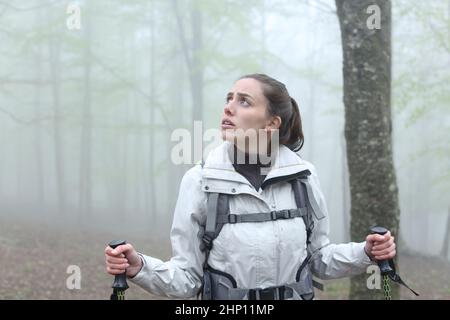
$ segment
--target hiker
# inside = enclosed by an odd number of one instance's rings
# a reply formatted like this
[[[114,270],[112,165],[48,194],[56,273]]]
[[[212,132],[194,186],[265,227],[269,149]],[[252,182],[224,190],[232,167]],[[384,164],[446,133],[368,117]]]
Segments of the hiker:
[[[131,244],[122,245],[114,249],[105,247],[106,268],[108,273],[114,275],[126,272],[128,279],[153,294],[175,298],[191,298],[199,295],[204,299],[248,299],[252,300],[285,299],[314,299],[314,286],[321,287],[312,276],[322,279],[333,279],[365,273],[367,267],[376,261],[393,258],[396,253],[394,239],[389,232],[384,235],[374,234],[368,235],[364,241],[359,243],[331,244],[329,238],[329,216],[315,167],[297,154],[303,145],[303,138],[301,119],[297,103],[289,94],[284,84],[264,74],[251,74],[243,76],[236,81],[227,95],[221,121],[222,143],[208,155],[204,162],[195,166],[186,172],[181,182],[171,230],[172,258],[165,262],[138,252]],[[262,134],[255,140],[245,135],[253,129]],[[266,138],[268,143],[259,143]]]

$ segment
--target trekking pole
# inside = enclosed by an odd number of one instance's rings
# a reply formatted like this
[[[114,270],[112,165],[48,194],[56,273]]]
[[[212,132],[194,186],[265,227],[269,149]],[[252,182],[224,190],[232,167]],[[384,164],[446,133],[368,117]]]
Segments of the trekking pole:
[[[115,278],[113,284],[112,283],[113,292],[110,297],[110,300],[125,300],[125,290],[129,288],[129,287],[126,280],[126,270],[123,274],[115,275]],[[109,243],[109,246],[113,249],[114,249],[119,246],[122,245],[126,244],[126,241],[122,240],[114,240]]]
[[[393,259],[389,259],[385,260],[377,261],[378,266],[379,266],[383,281],[383,288],[384,296],[385,300],[392,300],[391,292],[391,288],[390,284],[389,279],[406,287],[417,296],[419,296],[419,294],[413,290],[408,286],[406,284],[400,277],[396,272],[394,263]],[[385,227],[375,226],[370,229],[371,234],[376,234],[383,235],[387,233],[388,231]]]

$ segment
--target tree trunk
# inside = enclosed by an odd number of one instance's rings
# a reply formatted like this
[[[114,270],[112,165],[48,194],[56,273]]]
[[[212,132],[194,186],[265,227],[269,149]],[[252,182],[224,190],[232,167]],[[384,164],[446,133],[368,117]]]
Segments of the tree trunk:
[[[386,226],[394,236],[398,235],[399,217],[398,190],[393,162],[391,134],[391,4],[388,0],[336,0],[337,11],[341,30],[344,66],[343,68],[344,84],[345,128],[351,197],[351,241],[363,241],[368,233],[369,227],[375,225]],[[365,299],[382,298],[381,290],[368,290],[366,285],[367,273],[351,279],[350,299]],[[366,11],[369,6],[374,4],[380,8],[381,29],[369,29],[367,23],[370,14]],[[398,286],[392,285],[392,298],[398,298]]]
[[[191,10],[192,41],[192,65],[190,69],[191,86],[193,103],[193,121],[202,121],[203,117],[203,76],[204,70],[202,61],[201,56],[203,43],[202,30],[202,16],[201,12],[199,8],[193,7]]]
[[[34,147],[36,160],[36,203],[38,210],[43,211],[44,209],[44,187],[45,189],[44,180],[44,169],[42,155],[42,127],[40,121],[37,121],[35,125],[34,143]],[[41,95],[42,86],[41,82],[43,77],[42,76],[42,48],[39,42],[36,47],[35,63],[36,69],[36,78],[37,82],[34,87],[34,119],[40,119],[40,110],[42,106]],[[36,20],[40,21],[42,17],[40,9],[36,16]]]
[[[155,132],[154,128],[155,122],[155,104],[156,100],[155,97],[156,93],[155,86],[156,85],[155,80],[155,63],[156,59],[155,54],[156,49],[155,32],[156,23],[155,22],[155,13],[154,2],[151,0],[150,5],[151,16],[150,23],[150,34],[151,38],[150,43],[150,88],[149,93],[150,97],[149,118],[149,148],[148,175],[146,199],[146,214],[148,217],[150,226],[154,225],[156,213],[156,197],[155,190],[156,180],[154,175],[155,173],[155,163],[154,159],[155,149]]]
[[[79,213],[81,222],[83,223],[87,222],[91,214],[92,206],[92,173],[91,169],[92,165],[91,153],[92,133],[91,86],[91,39],[92,37],[91,22],[88,11],[87,9],[84,18],[83,29],[85,33],[84,64],[84,92],[82,118],[81,139],[80,148],[81,154],[79,190]]]
[[[60,66],[61,61],[60,48],[60,39],[53,33],[49,42],[50,69],[51,79],[52,106],[54,119],[53,120],[53,135],[56,178],[56,187],[58,214],[64,214],[66,207],[65,174],[64,165],[63,144],[62,139],[63,131],[61,127],[62,118],[61,114],[60,89],[60,77],[61,73]]]
[[[126,216],[127,212],[128,202],[128,181],[129,167],[128,163],[129,161],[128,157],[129,147],[128,148],[129,139],[128,130],[122,130],[124,131],[119,131],[117,140],[118,140],[117,167],[120,171],[117,176],[117,185],[115,199],[116,206],[113,210],[116,212],[117,218],[121,218]],[[123,116],[123,120],[126,124],[130,121],[129,108],[125,108]]]
[[[183,67],[183,61],[181,55],[176,55],[172,62],[170,78],[172,83],[177,83],[177,88],[170,97],[170,104],[175,108],[171,111],[174,115],[174,123],[180,127],[185,127],[187,123],[186,119],[187,117],[187,110],[181,107],[185,103],[183,99],[183,92],[185,92],[185,82],[180,80],[180,71]],[[174,165],[171,159],[171,148],[168,147],[166,151],[167,174],[166,178],[167,184],[167,192],[168,196],[165,208],[174,208],[176,203],[180,182],[186,170],[191,166],[182,164],[178,165]],[[167,146],[173,146],[173,142],[169,140],[171,133],[169,127],[165,133]],[[168,221],[161,221],[161,229],[165,229],[168,224]],[[164,213],[164,208],[160,210]]]
[[[128,155],[129,149],[128,147],[129,131],[120,127],[115,133],[116,137],[114,140],[117,144],[117,151],[115,155],[116,160],[115,165],[117,169],[116,181],[114,182],[115,186],[115,196],[112,202],[114,206],[111,210],[114,212],[117,219],[121,219],[127,215],[127,210],[129,198],[128,197],[128,178],[129,170],[128,161],[129,163]],[[122,39],[121,46],[118,54],[123,62],[124,68],[129,68],[131,58],[129,56],[130,48],[129,30],[121,29],[120,39]],[[130,121],[130,117],[129,108],[127,107],[120,113],[120,121],[128,124]],[[128,92],[127,99],[124,103],[128,107],[130,104],[130,97],[133,92]],[[116,122],[119,119],[115,119]]]
[[[199,7],[199,3],[195,1],[190,2],[190,18],[192,34],[191,39],[192,46],[189,49],[185,31],[186,29],[181,15],[179,11],[177,0],[172,0],[172,5],[177,23],[179,38],[183,55],[188,71],[188,75],[190,84],[192,101],[192,122],[190,125],[192,138],[194,135],[194,121],[203,121],[203,97],[204,75],[204,65],[201,56],[203,48],[202,14]],[[195,143],[199,143],[202,150],[203,146],[202,141],[195,141],[191,140],[192,150],[192,158],[194,162],[198,162],[201,155],[196,152]],[[180,179],[174,181],[173,186],[169,186],[170,194],[174,194],[174,190],[178,190]],[[185,172],[187,166],[183,165],[178,165]],[[203,122],[200,129],[203,133]],[[170,150],[168,152],[170,156]]]
[[[142,135],[140,122],[142,118],[140,112],[140,105],[137,92],[131,92],[131,102],[129,105],[132,112],[130,115],[131,119],[131,123],[135,123],[138,125],[135,132],[131,127],[131,137],[132,141],[130,143],[130,164],[133,164],[130,173],[132,184],[130,187],[131,193],[131,212],[135,215],[139,222],[143,221],[141,215],[143,211],[141,207],[142,192],[141,191],[142,187],[145,187],[146,183],[145,179],[141,179],[142,175],[141,157],[146,155],[142,154],[143,147],[142,142]],[[138,72],[141,62],[138,56],[134,56],[134,58],[130,59],[131,78],[134,83],[139,83],[140,72]],[[130,45],[128,48],[128,56],[133,57],[134,51],[138,46],[136,38],[136,34],[132,30]]]
[[[191,3],[190,17],[192,33],[192,48],[189,50],[187,39],[186,40],[185,27],[182,18],[179,12],[178,4],[178,0],[172,0],[176,21],[177,19],[178,32],[182,48],[184,58],[188,69],[192,100],[192,121],[202,121],[203,111],[203,80],[204,68],[201,56],[203,45],[202,18],[202,14],[195,1]],[[191,123],[191,131],[193,134],[194,123]]]

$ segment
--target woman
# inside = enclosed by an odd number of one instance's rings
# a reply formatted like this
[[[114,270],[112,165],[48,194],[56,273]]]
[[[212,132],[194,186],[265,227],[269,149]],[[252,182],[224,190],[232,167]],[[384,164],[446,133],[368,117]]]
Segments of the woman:
[[[314,166],[294,153],[304,145],[300,113],[296,102],[289,94],[284,84],[266,75],[260,74],[244,75],[236,82],[227,95],[222,117],[222,136],[225,141],[210,153],[204,164],[194,166],[183,177],[175,210],[171,234],[173,257],[167,262],[139,253],[129,244],[105,249],[107,272],[114,275],[126,272],[129,280],[154,294],[177,298],[195,297],[200,291],[205,299],[313,299],[312,274],[324,280],[362,274],[373,261],[393,258],[396,254],[394,239],[388,232],[383,236],[375,234],[367,236],[364,243],[331,244],[328,237],[329,219],[325,201]],[[255,140],[248,134],[251,130],[260,132]]]

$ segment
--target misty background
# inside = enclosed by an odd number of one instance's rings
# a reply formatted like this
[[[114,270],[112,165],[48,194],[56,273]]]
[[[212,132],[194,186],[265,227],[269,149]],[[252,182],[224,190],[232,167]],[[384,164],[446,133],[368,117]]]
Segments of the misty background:
[[[173,165],[170,152],[177,142],[171,140],[171,134],[177,127],[192,130],[193,120],[203,120],[203,129],[218,128],[228,90],[239,76],[249,73],[265,73],[283,82],[299,105],[306,142],[299,154],[316,166],[330,215],[330,237],[333,242],[349,242],[350,200],[345,149],[341,35],[334,1],[288,0],[226,0],[178,0],[12,1],[0,0],[0,222],[4,231],[11,224],[46,230],[67,230],[80,234],[105,233],[112,236],[150,239],[164,248],[169,248],[169,232],[181,177],[193,165]],[[393,148],[400,203],[400,249],[450,259],[443,243],[449,230],[450,192],[450,0],[392,0],[392,98]],[[12,235],[19,238],[25,235],[22,230]],[[0,233],[0,244],[8,238]]]

